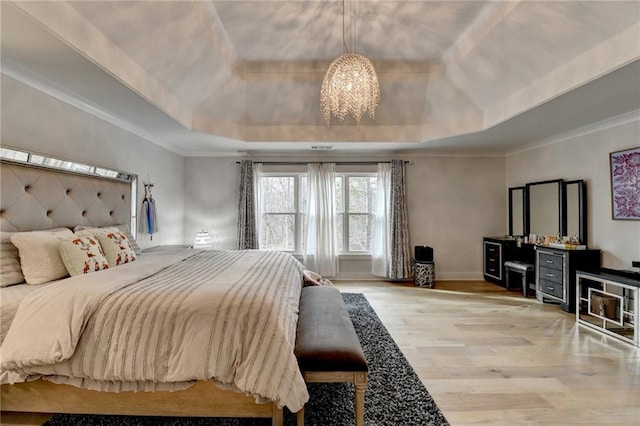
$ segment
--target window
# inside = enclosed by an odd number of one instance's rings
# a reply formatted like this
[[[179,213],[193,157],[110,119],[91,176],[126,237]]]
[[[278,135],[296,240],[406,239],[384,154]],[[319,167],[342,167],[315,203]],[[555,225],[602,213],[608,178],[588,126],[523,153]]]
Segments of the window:
[[[346,175],[336,177],[336,188],[338,224],[339,251],[344,253],[359,252],[370,252],[375,215],[377,177],[371,174],[363,175]]]
[[[296,174],[265,174],[261,177],[260,188],[261,203],[260,248],[302,253],[306,228],[307,188],[306,173]],[[377,178],[375,173],[363,173],[355,174],[341,173],[336,175],[336,200],[338,252],[343,253],[368,253],[371,249],[371,240],[374,221],[376,188]]]
[[[261,177],[260,186],[261,208],[262,212],[260,226],[260,247],[265,249],[300,252],[302,247],[303,214],[306,207],[305,201],[301,195],[306,193],[302,187],[302,175],[270,175]]]

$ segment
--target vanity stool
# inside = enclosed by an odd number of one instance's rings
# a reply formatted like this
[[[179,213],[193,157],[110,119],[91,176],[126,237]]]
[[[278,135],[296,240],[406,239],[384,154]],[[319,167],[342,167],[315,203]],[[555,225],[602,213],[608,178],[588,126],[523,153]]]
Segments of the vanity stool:
[[[518,261],[508,261],[504,263],[506,281],[505,283],[507,291],[509,290],[510,282],[510,272],[521,274],[523,296],[527,297],[528,295],[529,283],[527,279],[529,275],[534,269],[533,265],[526,263]]]

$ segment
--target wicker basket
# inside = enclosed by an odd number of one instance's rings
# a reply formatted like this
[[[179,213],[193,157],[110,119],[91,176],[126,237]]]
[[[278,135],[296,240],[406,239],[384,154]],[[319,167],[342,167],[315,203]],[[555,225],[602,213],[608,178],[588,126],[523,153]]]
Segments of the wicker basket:
[[[592,293],[591,298],[591,313],[605,318],[612,319],[617,319],[618,303],[618,299],[616,297],[598,293]]]

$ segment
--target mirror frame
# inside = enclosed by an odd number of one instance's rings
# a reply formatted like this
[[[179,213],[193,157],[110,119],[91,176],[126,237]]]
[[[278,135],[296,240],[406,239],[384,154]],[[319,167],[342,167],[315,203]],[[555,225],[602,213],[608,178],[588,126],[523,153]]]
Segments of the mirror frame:
[[[564,186],[563,211],[564,212],[563,219],[563,235],[567,235],[568,229],[568,221],[567,214],[568,210],[567,205],[567,193],[568,195],[567,186],[572,185],[577,185],[578,191],[578,237],[581,245],[587,245],[588,241],[587,222],[587,199],[586,186],[584,180],[573,180],[564,182]]]
[[[564,192],[564,179],[552,179],[554,180],[539,181],[526,184],[526,189],[525,194],[526,198],[527,212],[525,219],[525,229],[526,235],[532,234],[531,225],[531,216],[530,212],[531,204],[531,187],[533,186],[549,184],[556,184],[558,187],[558,227],[559,225],[558,233],[562,235],[563,234],[566,222],[566,212],[565,214],[566,206]]]
[[[527,200],[527,186],[521,186],[519,187],[512,187],[508,189],[509,215],[509,235],[514,237],[513,229],[514,227],[513,212],[514,192],[521,190],[522,192],[522,225],[523,235],[528,235],[527,228],[528,205]]]

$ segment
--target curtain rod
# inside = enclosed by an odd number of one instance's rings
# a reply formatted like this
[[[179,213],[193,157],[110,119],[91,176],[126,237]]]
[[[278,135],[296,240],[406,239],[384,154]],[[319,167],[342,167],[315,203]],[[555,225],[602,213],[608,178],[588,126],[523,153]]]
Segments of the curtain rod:
[[[311,163],[333,163],[337,165],[376,165],[380,163],[390,163],[390,161],[319,161],[309,161],[305,162],[299,161],[293,161],[289,162],[283,161],[255,161],[255,163],[263,164],[268,165],[305,165]],[[414,164],[409,160],[403,160],[404,164]],[[236,161],[235,164],[241,164],[241,161]]]

